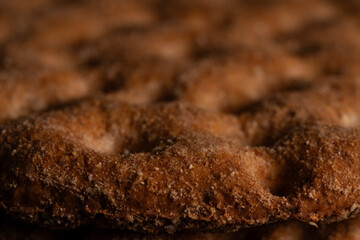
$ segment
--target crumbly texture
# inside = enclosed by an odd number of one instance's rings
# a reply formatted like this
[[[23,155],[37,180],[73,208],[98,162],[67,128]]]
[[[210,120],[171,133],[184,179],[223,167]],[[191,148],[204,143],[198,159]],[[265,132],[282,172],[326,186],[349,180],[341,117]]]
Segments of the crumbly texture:
[[[193,238],[269,238],[309,239],[310,231],[314,239],[356,239],[357,219],[360,203],[359,149],[360,85],[360,33],[359,4],[355,1],[325,1],[275,0],[270,2],[227,0],[170,1],[166,0],[132,0],[74,1],[44,0],[28,1],[0,1],[0,209],[2,213],[28,223],[56,229],[70,229],[90,225],[107,228],[153,233],[161,232],[240,231],[236,233],[213,235],[194,234]],[[294,220],[320,226],[318,231]],[[42,229],[40,233],[52,237],[56,233]],[[138,233],[131,233],[128,238],[136,238]],[[268,227],[260,225],[281,221]],[[253,231],[241,229],[257,226]],[[179,238],[192,237],[180,233]]]
[[[72,228],[91,223],[109,227],[143,231],[215,230],[222,231],[293,218],[310,223],[323,221],[328,222],[346,219],[349,215],[357,213],[359,203],[358,148],[360,144],[359,131],[355,127],[359,118],[359,83],[341,81],[341,86],[335,79],[331,85],[328,79],[314,88],[279,95],[261,102],[258,108],[243,112],[237,116],[218,113],[195,108],[183,103],[156,104],[145,107],[113,101],[112,97],[97,98],[60,110],[21,119],[1,126],[0,142],[1,170],[0,203],[4,211],[27,221],[58,228]]]

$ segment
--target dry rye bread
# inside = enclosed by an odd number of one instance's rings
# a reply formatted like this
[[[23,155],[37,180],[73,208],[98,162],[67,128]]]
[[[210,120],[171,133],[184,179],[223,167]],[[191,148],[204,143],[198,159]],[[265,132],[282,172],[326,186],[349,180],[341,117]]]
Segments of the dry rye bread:
[[[358,153],[359,133],[357,126],[359,103],[358,98],[359,82],[327,80],[312,88],[281,94],[265,100],[249,110],[241,112],[238,116],[217,113],[174,102],[143,107],[115,101],[109,96],[93,99],[65,109],[19,119],[2,125],[0,154],[2,159],[1,170],[0,203],[4,211],[27,221],[59,228],[72,228],[91,223],[101,224],[111,227],[142,231],[213,230],[236,230],[241,227],[294,218],[310,223],[339,221],[357,213],[359,201]]]
[[[0,2],[0,119],[5,122],[1,124],[1,211],[25,221],[53,228],[72,228],[88,224],[99,224],[105,227],[154,232],[190,230],[234,231],[239,228],[295,218],[314,225],[342,220],[346,221],[322,227],[317,232],[325,239],[335,236],[356,236],[356,220],[345,219],[358,213],[358,159],[357,152],[358,136],[359,46],[360,41],[358,6],[354,1],[275,1],[268,3],[257,1],[169,1],[153,0],[131,1],[76,1],[38,0],[27,3],[17,0]],[[262,228],[265,237],[271,229],[282,229],[278,235],[307,238],[308,227],[297,223],[286,222]],[[242,230],[234,235],[205,235],[209,237],[238,237],[247,231]]]

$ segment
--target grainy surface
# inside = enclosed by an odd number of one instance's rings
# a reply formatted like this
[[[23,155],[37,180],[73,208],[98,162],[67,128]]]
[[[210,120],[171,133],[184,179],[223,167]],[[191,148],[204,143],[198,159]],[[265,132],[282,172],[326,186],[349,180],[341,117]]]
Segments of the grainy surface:
[[[360,85],[360,31],[359,4],[355,1],[308,0],[274,1],[204,0],[192,1],[142,0],[66,1],[62,0],[0,1],[0,137],[0,208],[4,218],[0,224],[0,239],[58,239],[70,237],[104,239],[190,238],[199,239],[359,239],[357,218],[360,202],[359,149]],[[234,233],[205,234],[198,231],[238,231]],[[97,230],[87,225],[103,228],[114,228],[118,230]],[[81,227],[77,230],[50,230],[46,228],[65,229]],[[32,225],[18,223],[10,218],[15,218]],[[306,224],[319,225],[318,231]]]
[[[2,160],[1,169],[0,203],[4,211],[27,221],[58,228],[72,228],[91,223],[109,227],[152,232],[186,230],[236,230],[241,227],[294,218],[307,222],[328,222],[346,219],[350,214],[356,214],[359,204],[359,158],[357,150],[360,144],[359,131],[356,127],[358,117],[360,84],[342,80],[340,87],[335,81],[328,80],[312,88],[279,95],[262,101],[258,107],[234,116],[199,109],[180,103],[155,104],[145,107],[116,102],[111,96],[82,102],[64,109],[24,118],[2,125],[0,154]]]

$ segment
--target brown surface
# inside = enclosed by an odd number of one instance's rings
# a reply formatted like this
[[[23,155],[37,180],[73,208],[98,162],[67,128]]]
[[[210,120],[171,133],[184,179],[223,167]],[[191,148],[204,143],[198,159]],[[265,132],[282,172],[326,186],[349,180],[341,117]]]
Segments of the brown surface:
[[[357,220],[345,220],[351,215],[357,215],[359,205],[358,118],[360,82],[358,69],[360,52],[359,4],[354,1],[290,1],[278,0],[267,3],[259,1],[212,0],[188,1],[138,0],[72,1],[44,0],[28,1],[0,1],[0,118],[3,122],[0,126],[0,209],[13,217],[52,228],[72,228],[88,224],[139,231],[230,230],[294,218],[312,224],[323,225],[317,230],[296,222],[288,222],[222,235],[180,234],[178,238],[253,238],[276,239],[281,237],[293,239],[357,239]],[[85,226],[83,231],[55,232],[4,220],[0,234],[20,234],[27,229],[50,237],[65,234],[82,236],[91,231]],[[94,230],[100,234],[117,239],[143,237],[139,234]],[[325,223],[344,220],[331,226]]]
[[[111,96],[83,102],[72,107],[18,120],[2,126],[0,154],[2,160],[1,171],[0,201],[3,210],[28,221],[61,228],[71,228],[90,223],[102,224],[109,227],[145,231],[172,231],[189,229],[232,230],[245,226],[257,225],[294,217],[306,222],[332,221],[346,219],[349,215],[357,212],[359,195],[358,159],[359,131],[355,128],[358,117],[360,83],[351,81],[332,81],[328,80],[312,88],[275,95],[247,111],[243,111],[238,117],[197,109],[182,103],[155,104],[146,108],[117,102]]]
[[[337,43],[341,43],[340,49],[349,44],[342,36],[331,33],[332,29],[347,29],[344,33],[354,38],[353,45],[358,46],[356,20],[352,16],[343,17],[343,9],[327,1],[317,1],[311,4],[305,1],[276,1],[272,4],[263,4],[247,1],[198,1],[194,3],[179,1],[144,0],[140,1],[82,1],[60,1],[41,0],[22,5],[20,0],[12,3],[1,2],[0,23],[6,26],[13,23],[0,42],[2,46],[0,73],[0,93],[1,119],[15,118],[28,113],[46,109],[52,106],[93,95],[101,92],[120,91],[122,100],[140,103],[159,101],[166,99],[184,99],[194,105],[227,111],[233,111],[276,90],[282,90],[302,82],[309,82],[322,73],[322,66],[307,61],[303,55],[294,54],[292,47],[305,42],[307,34],[302,34],[293,42],[293,36],[320,22],[329,23],[322,34],[314,39],[324,45],[332,39]],[[343,28],[332,19],[341,17],[348,28]],[[330,49],[330,59],[338,55],[337,51]],[[341,62],[340,67],[347,66],[348,62]],[[356,52],[351,52],[350,56],[356,56]]]

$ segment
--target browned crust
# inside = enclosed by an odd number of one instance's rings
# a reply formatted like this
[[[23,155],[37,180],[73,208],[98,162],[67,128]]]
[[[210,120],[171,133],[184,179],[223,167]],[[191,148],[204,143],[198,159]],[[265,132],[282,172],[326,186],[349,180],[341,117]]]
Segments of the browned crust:
[[[235,230],[241,227],[261,224],[293,217],[308,222],[331,221],[344,219],[357,210],[359,202],[358,156],[359,132],[355,127],[358,117],[358,102],[356,97],[360,84],[342,82],[343,91],[335,91],[335,85],[326,82],[317,88],[282,95],[285,104],[271,99],[263,102],[263,107],[253,113],[242,113],[238,118],[197,109],[178,103],[163,104],[145,107],[117,103],[108,98],[90,101],[70,108],[19,120],[2,126],[1,145],[1,208],[12,215],[31,221],[54,227],[71,228],[94,222],[110,227],[146,231],[166,230],[170,232],[187,229]],[[254,147],[253,133],[259,138],[271,134],[273,144]],[[307,104],[298,104],[304,96],[320,104],[315,108]],[[243,130],[244,126],[255,123],[258,116],[262,119],[257,128]],[[339,99],[346,103],[347,108],[339,108]],[[296,115],[290,110],[297,106]],[[259,144],[267,144],[266,137]],[[263,114],[273,117],[262,118]],[[318,94],[320,88],[325,94]]]
[[[0,120],[19,119],[0,124],[0,209],[13,217],[53,228],[73,228],[86,224],[148,232],[194,230],[225,231],[295,218],[313,225],[342,220],[358,215],[359,203],[358,153],[359,83],[360,30],[357,4],[353,1],[274,1],[267,3],[229,0],[169,1],[165,0],[113,1],[61,1],[39,0],[27,3],[15,0],[0,2]],[[291,223],[282,225],[273,232],[276,236],[292,229],[300,235],[303,228]],[[349,229],[354,220],[337,225]]]

